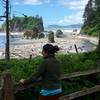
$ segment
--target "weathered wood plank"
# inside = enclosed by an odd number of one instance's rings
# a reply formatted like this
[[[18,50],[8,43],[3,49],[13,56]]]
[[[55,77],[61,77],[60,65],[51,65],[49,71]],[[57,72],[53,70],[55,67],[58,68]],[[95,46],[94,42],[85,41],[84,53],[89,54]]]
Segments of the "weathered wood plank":
[[[2,100],[2,87],[0,87],[0,100]]]
[[[10,73],[6,73],[6,75],[4,77],[4,89],[3,87],[4,93],[4,100],[14,100],[14,96],[13,91],[15,93],[19,91],[27,89],[32,87],[37,84],[32,84],[24,86],[19,86],[21,85],[17,84],[14,91],[13,90],[13,86],[12,82],[11,75]],[[71,94],[60,97],[61,100],[71,100],[75,98],[90,94],[100,91],[100,85],[96,85],[98,86],[93,86],[95,87],[88,88],[84,90],[79,91],[72,93]],[[77,77],[89,75],[93,74],[97,74],[100,73],[100,67],[99,69],[95,69],[86,71],[82,71],[78,72],[70,73],[63,75],[62,74],[61,80],[63,80]],[[40,83],[38,82],[37,82],[38,84]]]
[[[15,100],[14,94],[13,91],[13,84],[11,76],[11,74],[7,72],[6,74],[5,72],[3,79],[4,79],[3,92],[4,100]]]
[[[60,100],[70,100],[83,96],[87,95],[98,92],[100,91],[100,85],[96,85],[96,86],[89,88],[79,91],[72,93],[68,95],[63,95],[65,96],[60,97]]]
[[[64,79],[68,79],[77,77],[89,75],[93,74],[100,73],[100,67],[99,69],[95,69],[86,71],[75,72],[67,74],[62,75],[61,79],[64,80]]]
[[[61,80],[63,80],[77,77],[82,76],[89,75],[97,73],[100,73],[100,69],[94,69],[96,70],[91,70],[85,71],[75,72],[62,75]],[[37,84],[39,84],[39,80],[36,84],[32,84],[34,83],[28,85],[22,86],[18,84],[16,84],[15,89],[16,87],[15,92],[15,93],[19,91],[20,91],[31,88],[32,87]]]

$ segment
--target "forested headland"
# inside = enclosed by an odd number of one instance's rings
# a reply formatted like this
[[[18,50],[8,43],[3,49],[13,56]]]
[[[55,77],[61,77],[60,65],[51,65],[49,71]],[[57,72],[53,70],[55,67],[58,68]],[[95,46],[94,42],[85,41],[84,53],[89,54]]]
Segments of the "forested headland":
[[[32,16],[27,16],[25,15],[22,17],[13,16],[13,17],[10,21],[10,31],[13,32],[19,32],[31,30],[35,27],[36,28],[41,32],[42,31],[44,31],[43,21],[42,17],[38,16],[40,15]],[[2,29],[5,30],[6,24],[5,26],[5,22],[2,26]]]

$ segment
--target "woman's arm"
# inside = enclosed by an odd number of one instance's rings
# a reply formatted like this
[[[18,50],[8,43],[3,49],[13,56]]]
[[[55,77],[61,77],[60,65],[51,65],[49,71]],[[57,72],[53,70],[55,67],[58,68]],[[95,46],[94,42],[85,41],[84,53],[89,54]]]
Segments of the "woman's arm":
[[[31,75],[32,76],[27,79],[21,79],[19,82],[24,85],[25,84],[30,84],[35,82],[38,81],[38,80],[43,73],[45,72],[46,68],[46,62],[44,60],[38,67],[37,71],[33,74]]]

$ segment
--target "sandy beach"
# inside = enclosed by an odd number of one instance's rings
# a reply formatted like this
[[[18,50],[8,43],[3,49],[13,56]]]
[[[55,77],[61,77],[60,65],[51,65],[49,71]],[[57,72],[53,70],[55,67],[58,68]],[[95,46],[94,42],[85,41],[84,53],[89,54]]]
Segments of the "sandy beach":
[[[96,48],[98,41],[98,39],[93,37],[91,37],[80,35],[70,35],[68,36],[67,36],[63,38],[56,38],[55,36],[55,43],[51,43],[54,45],[58,45],[60,47],[60,51],[58,53],[64,54],[71,53],[76,53],[75,49],[75,45],[77,46],[78,52],[86,52],[94,50]],[[34,56],[33,57],[37,56],[41,56],[42,46],[47,43],[48,43],[48,38],[46,37],[42,39],[34,39],[30,40],[32,39],[26,40],[28,39],[22,39],[16,42],[11,43],[10,46],[10,57],[13,58],[29,58],[30,55]],[[1,49],[0,47],[0,57],[1,59],[5,58],[5,49],[3,48]]]

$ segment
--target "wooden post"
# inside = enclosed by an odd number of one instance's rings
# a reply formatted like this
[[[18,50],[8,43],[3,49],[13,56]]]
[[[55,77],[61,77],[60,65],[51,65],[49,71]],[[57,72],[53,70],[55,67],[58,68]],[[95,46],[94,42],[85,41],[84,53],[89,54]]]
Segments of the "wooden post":
[[[100,59],[97,60],[97,66],[99,70],[100,67]],[[100,86],[100,73],[97,74],[99,84]]]
[[[0,100],[3,100],[3,97],[2,88],[0,88]]]
[[[76,44],[74,44],[75,49],[78,56],[78,50]]]
[[[13,89],[13,85],[11,75],[10,73],[5,73],[3,78],[4,80],[3,93],[3,100],[15,100],[14,95]]]
[[[29,60],[29,65],[31,63],[32,55],[30,55]]]
[[[6,60],[10,60],[10,56],[9,43],[9,0],[6,0],[6,42],[5,55]]]
[[[3,78],[1,74],[0,81],[0,100],[3,100]]]
[[[100,99],[100,95],[99,94],[95,94],[95,100],[99,100]],[[97,67],[100,68],[100,59],[98,59],[97,62]],[[99,84],[100,86],[100,73],[97,74]]]
[[[99,69],[100,67],[100,58],[98,61],[97,59],[97,65]],[[100,73],[98,74],[99,80],[99,85],[100,83]]]

